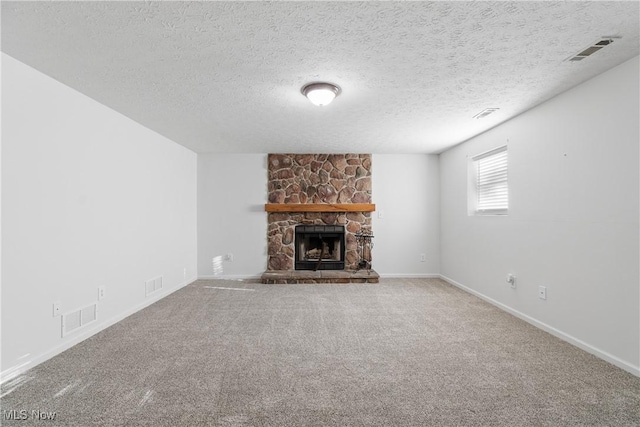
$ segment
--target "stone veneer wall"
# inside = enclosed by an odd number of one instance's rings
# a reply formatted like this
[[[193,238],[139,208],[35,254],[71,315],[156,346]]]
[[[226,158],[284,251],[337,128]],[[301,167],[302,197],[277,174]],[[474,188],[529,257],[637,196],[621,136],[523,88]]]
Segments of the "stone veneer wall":
[[[330,203],[371,203],[371,154],[268,154],[268,203],[332,204]],[[311,212],[299,213],[280,212],[268,214],[268,270],[294,270],[294,226],[300,224],[333,225],[345,225],[345,269],[355,270],[359,261],[355,233],[361,230],[371,230],[371,212],[348,212],[344,213],[326,212]]]

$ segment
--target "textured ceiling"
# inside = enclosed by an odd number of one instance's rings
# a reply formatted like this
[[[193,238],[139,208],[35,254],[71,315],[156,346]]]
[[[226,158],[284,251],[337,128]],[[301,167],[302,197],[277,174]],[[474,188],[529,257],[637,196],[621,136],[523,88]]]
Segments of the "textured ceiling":
[[[568,89],[639,54],[639,2],[627,2],[255,2],[2,2],[2,51],[196,152],[315,152],[422,153],[439,152],[488,129]],[[329,107],[315,107],[299,93],[304,84],[318,80],[335,82],[343,92]],[[603,36],[622,36],[610,46],[578,63],[563,61]],[[491,106],[500,110],[478,121],[472,116]]]

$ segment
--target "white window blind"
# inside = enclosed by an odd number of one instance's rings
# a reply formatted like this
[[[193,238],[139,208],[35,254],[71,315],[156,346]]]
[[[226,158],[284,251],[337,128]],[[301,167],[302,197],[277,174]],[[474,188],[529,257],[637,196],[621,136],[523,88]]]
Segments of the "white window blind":
[[[505,146],[477,156],[473,158],[477,170],[476,189],[477,201],[476,212],[480,213],[497,214],[506,214],[508,209],[508,164],[507,147]]]

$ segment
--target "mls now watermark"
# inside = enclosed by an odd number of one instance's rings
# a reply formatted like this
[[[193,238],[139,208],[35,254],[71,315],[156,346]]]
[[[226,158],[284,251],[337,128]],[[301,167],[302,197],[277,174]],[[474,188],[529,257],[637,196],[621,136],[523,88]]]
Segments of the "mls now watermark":
[[[35,410],[27,411],[29,410],[2,410],[2,419],[7,420],[26,420],[30,419],[39,420],[47,420],[51,421],[56,419],[56,412]]]

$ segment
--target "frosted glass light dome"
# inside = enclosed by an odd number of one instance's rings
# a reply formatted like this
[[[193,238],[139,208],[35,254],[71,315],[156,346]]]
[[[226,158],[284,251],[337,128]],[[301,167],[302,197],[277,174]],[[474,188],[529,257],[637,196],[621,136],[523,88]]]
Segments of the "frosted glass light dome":
[[[303,87],[301,91],[314,105],[323,106],[330,104],[341,91],[339,87],[333,84],[319,82],[309,84]]]

